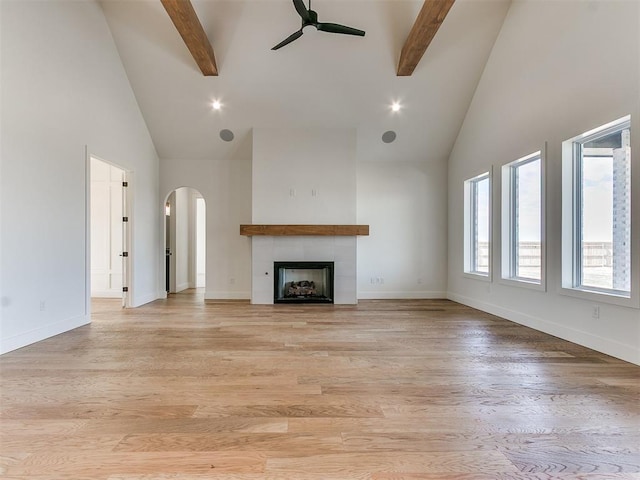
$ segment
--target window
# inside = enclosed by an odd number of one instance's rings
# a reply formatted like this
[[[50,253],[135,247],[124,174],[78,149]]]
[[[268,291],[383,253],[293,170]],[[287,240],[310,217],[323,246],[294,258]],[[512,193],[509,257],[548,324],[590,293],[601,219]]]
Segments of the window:
[[[631,294],[631,171],[630,116],[563,142],[563,287],[578,290],[629,298]]]
[[[465,240],[465,272],[472,274],[489,277],[491,256],[490,225],[490,176],[488,172],[481,175],[465,181],[465,226],[464,230]]]
[[[502,171],[502,278],[521,282],[525,284],[542,285],[544,260],[543,227],[543,203],[542,158],[540,151],[503,166]]]

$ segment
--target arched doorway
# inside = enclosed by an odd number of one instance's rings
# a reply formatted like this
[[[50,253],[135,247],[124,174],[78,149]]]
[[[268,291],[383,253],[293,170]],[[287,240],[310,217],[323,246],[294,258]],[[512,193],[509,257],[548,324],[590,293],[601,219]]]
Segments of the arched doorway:
[[[190,187],[180,187],[171,192],[165,201],[165,287],[167,294],[177,293],[189,289],[204,289],[206,282],[205,270],[206,262],[206,205],[204,199],[198,190]]]

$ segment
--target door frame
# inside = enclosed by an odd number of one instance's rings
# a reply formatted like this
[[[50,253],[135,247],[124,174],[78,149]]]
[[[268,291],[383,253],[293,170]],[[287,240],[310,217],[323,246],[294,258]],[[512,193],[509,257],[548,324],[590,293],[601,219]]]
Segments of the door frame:
[[[114,162],[106,160],[102,157],[91,152],[89,147],[85,145],[85,251],[85,315],[91,315],[91,159],[94,158],[100,161],[113,166],[123,171],[123,182],[127,182],[127,187],[123,187],[123,217],[127,217],[128,221],[123,223],[122,252],[128,252],[128,256],[123,258],[123,269],[122,274],[123,286],[127,286],[128,292],[122,292],[122,308],[132,308],[132,282],[133,276],[132,247],[132,200],[133,196],[132,187],[133,172]]]
[[[176,266],[178,259],[178,253],[176,250],[176,223],[177,219],[176,202],[170,202],[172,196],[180,189],[185,188],[191,190],[188,200],[188,222],[189,226],[188,237],[188,252],[189,258],[188,262],[189,276],[188,282],[190,286],[187,288],[197,288],[197,240],[196,236],[197,228],[197,199],[202,198],[205,211],[204,227],[205,239],[203,247],[205,262],[204,268],[205,272],[205,289],[207,280],[206,271],[206,265],[208,252],[207,237],[207,216],[206,218],[207,200],[198,188],[188,185],[181,185],[171,189],[166,195],[162,204],[163,212],[164,252],[169,241],[171,249],[169,275],[170,292],[164,292],[165,296],[169,293],[175,293],[176,287]],[[163,275],[162,280],[164,286],[167,278],[166,259],[166,252],[165,254],[162,271]],[[164,209],[168,203],[171,203],[171,215],[167,216]]]

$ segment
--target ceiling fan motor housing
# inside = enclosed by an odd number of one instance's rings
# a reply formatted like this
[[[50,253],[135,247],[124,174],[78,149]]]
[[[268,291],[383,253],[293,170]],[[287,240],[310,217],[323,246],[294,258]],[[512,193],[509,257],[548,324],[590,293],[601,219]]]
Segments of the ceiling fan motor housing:
[[[318,17],[317,12],[311,10],[311,3],[309,0],[309,8],[305,7],[303,0],[293,0],[294,7],[301,18],[302,22],[300,29],[272,48],[272,50],[277,50],[301,37],[303,33],[303,29],[308,26],[314,26],[317,30],[330,33],[344,34],[349,35],[364,36],[365,32],[355,28],[333,23],[322,23],[318,22]]]
[[[314,10],[310,10],[308,11],[309,15],[309,20],[305,22],[303,19],[303,27],[311,25],[316,26],[317,26],[318,20],[317,12],[313,11]]]

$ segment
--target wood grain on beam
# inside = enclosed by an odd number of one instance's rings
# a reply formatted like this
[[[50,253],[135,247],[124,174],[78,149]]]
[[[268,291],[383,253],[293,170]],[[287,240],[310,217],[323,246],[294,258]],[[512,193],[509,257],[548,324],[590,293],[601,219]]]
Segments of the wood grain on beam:
[[[356,236],[360,235],[365,236],[369,235],[369,225],[272,225],[274,224],[264,225],[252,224],[250,225],[240,225],[240,234],[246,236],[253,236],[257,235],[268,236]]]
[[[202,72],[206,76],[217,76],[218,72],[213,49],[192,5],[190,0],[160,0]]]
[[[410,76],[420,61],[423,55],[439,29],[455,0],[425,0],[424,4],[402,49],[397,74],[397,76]]]

